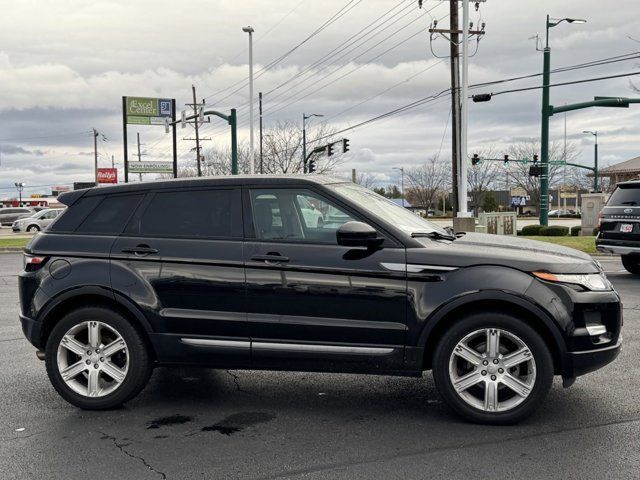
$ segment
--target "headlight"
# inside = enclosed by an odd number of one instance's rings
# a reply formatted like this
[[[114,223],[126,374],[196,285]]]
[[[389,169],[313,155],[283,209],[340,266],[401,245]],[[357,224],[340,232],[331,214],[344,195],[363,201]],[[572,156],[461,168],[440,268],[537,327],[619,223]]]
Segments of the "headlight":
[[[583,287],[588,290],[595,291],[607,291],[612,289],[611,284],[603,273],[591,274],[556,274],[545,272],[532,272],[533,275],[542,280],[557,283],[562,283],[582,286]]]

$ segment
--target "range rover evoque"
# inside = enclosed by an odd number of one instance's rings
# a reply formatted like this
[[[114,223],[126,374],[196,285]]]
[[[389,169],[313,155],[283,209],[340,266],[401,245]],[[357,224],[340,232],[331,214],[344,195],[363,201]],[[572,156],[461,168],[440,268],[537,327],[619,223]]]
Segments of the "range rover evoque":
[[[530,414],[543,400],[557,374],[568,387],[577,377],[613,361],[620,351],[621,300],[593,258],[575,250],[519,239],[472,233],[454,235],[360,186],[331,178],[309,175],[305,176],[240,176],[130,184],[68,192],[58,199],[69,207],[47,230],[36,235],[25,249],[25,266],[19,280],[22,327],[27,338],[36,347],[54,387],[65,400],[83,409],[107,409],[129,401],[143,389],[155,365],[202,365],[216,368],[348,372],[420,377],[431,369],[438,389],[451,408],[469,420],[494,424],[515,423]]]

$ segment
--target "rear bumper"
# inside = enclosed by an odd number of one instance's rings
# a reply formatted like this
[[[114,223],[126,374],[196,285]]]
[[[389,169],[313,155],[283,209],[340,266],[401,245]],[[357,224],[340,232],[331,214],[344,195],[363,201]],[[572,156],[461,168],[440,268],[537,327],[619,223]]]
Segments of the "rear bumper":
[[[28,341],[37,348],[42,348],[41,342],[42,334],[42,323],[34,320],[23,315],[20,315],[20,319],[22,327],[23,332]]]
[[[609,253],[624,255],[631,254],[640,254],[640,242],[627,240],[617,239],[603,238],[602,233],[596,238],[596,249],[599,251]]]
[[[568,379],[573,379],[577,377],[599,369],[615,360],[621,351],[622,345],[620,338],[616,344],[608,347],[598,349],[576,352],[569,352],[565,354],[565,370],[563,373],[563,378]]]

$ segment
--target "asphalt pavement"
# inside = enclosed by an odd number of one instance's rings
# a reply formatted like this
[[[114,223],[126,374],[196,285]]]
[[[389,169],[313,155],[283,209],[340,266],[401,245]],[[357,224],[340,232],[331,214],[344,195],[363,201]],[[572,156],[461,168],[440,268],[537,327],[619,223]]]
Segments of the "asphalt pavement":
[[[21,267],[20,254],[0,254],[0,479],[168,479],[293,478],[317,479],[534,478],[590,479],[638,478],[640,466],[640,277],[627,274],[616,257],[601,258],[601,262],[624,301],[624,349],[615,363],[579,380],[568,390],[557,380],[546,401],[534,416],[517,426],[493,427],[469,424],[459,419],[442,403],[429,372],[422,379],[353,375],[157,368],[147,388],[124,408],[103,412],[85,412],[68,405],[55,393],[47,378],[43,362],[36,359],[34,348],[23,338],[18,319],[17,275]]]

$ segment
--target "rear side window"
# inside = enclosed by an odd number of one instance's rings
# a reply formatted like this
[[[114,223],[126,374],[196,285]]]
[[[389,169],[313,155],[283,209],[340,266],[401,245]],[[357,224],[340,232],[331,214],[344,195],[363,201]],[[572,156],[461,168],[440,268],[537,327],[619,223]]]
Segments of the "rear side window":
[[[63,214],[58,217],[50,226],[48,230],[51,232],[74,232],[83,221],[96,207],[100,203],[104,197],[102,196],[83,197],[78,201],[66,209]]]
[[[200,238],[204,237],[225,238],[240,237],[242,233],[241,205],[240,190],[236,189],[215,189],[213,190],[160,192],[156,193],[146,209],[130,228],[131,233],[138,233],[144,236],[158,236]]]
[[[613,206],[636,206],[640,205],[640,188],[626,187],[618,187],[613,193],[606,205]]]
[[[129,219],[137,207],[143,196],[142,194],[131,195],[105,196],[103,201],[88,215],[76,231],[79,233],[104,234],[109,234],[116,235],[122,233]]]

